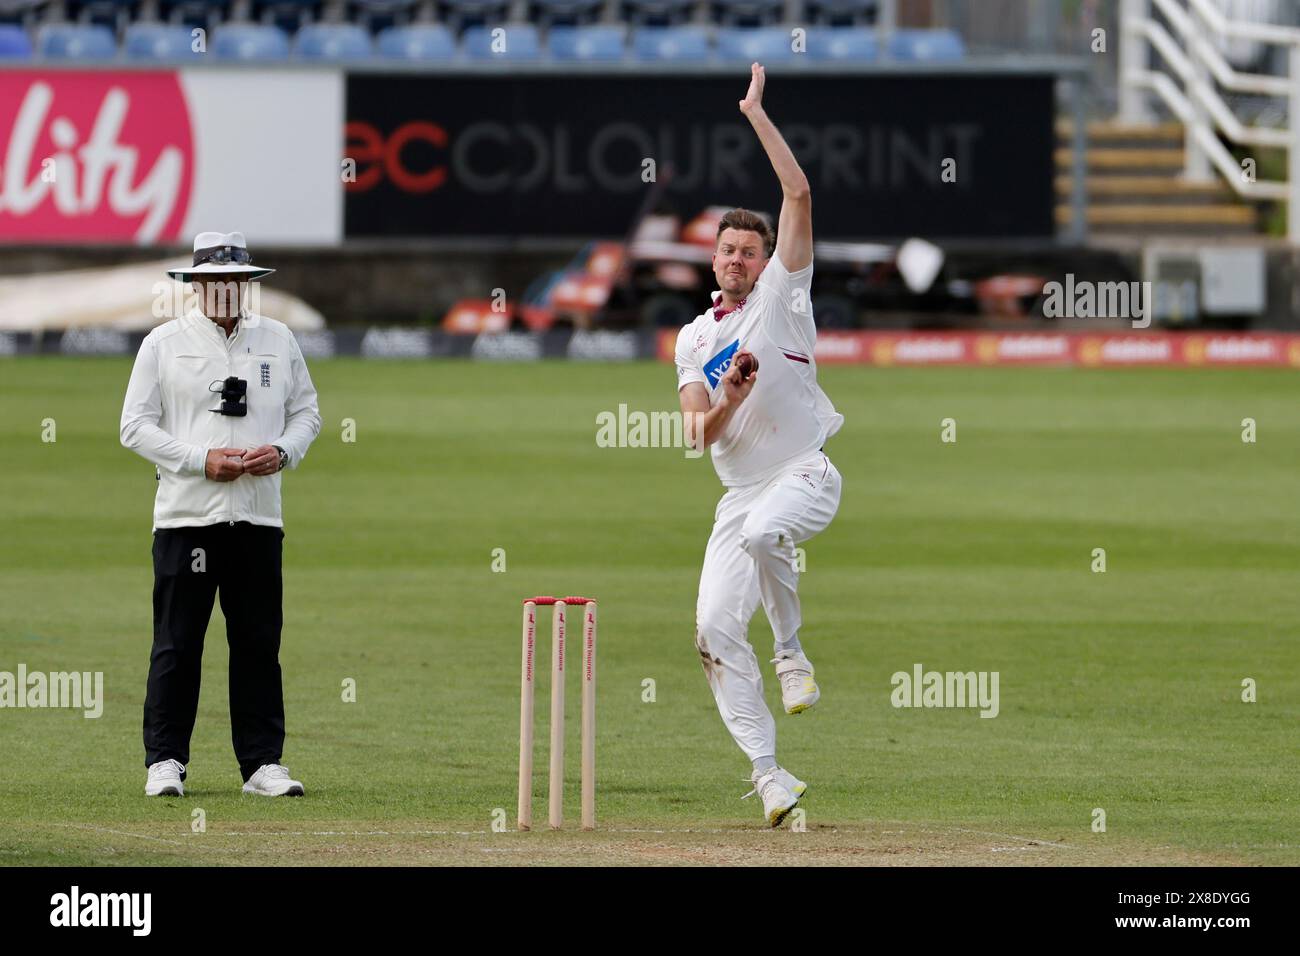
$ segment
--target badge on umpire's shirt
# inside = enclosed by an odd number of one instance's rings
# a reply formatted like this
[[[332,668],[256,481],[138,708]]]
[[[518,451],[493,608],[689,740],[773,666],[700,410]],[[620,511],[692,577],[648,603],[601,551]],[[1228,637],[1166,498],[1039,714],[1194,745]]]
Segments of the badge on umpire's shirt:
[[[270,372],[270,363],[264,362],[260,364],[260,383],[262,387],[271,387]]]

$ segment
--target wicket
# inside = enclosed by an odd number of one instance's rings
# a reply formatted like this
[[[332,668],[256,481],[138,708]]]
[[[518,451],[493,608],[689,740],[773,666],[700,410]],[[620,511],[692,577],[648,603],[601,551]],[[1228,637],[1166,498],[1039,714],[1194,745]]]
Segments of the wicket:
[[[536,609],[540,604],[553,606],[549,789],[549,825],[553,830],[562,827],[565,704],[564,699],[566,613],[568,605],[580,605],[584,607],[581,724],[581,808],[582,830],[595,828],[595,675],[596,601],[590,598],[538,596],[524,600],[523,611],[519,773],[517,826],[520,831],[531,830],[532,804],[534,714],[534,668],[536,637]]]

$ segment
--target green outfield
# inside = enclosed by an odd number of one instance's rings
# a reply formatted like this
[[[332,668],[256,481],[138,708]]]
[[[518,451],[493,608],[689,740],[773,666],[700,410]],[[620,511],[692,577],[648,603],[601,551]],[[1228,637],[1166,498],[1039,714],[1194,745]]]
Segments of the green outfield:
[[[106,703],[98,720],[67,710],[0,709],[0,862],[12,864],[831,863],[941,864],[1300,863],[1300,649],[1300,375],[1288,370],[822,369],[823,384],[848,421],[827,449],[845,478],[841,512],[829,531],[806,546],[804,646],[817,667],[823,701],[806,715],[778,718],[779,760],[809,783],[805,832],[767,832],[755,800],[744,801],[749,766],[720,723],[692,638],[697,572],[720,489],[708,463],[673,449],[597,447],[598,412],[675,409],[674,376],[667,365],[312,362],[325,426],[302,469],[286,477],[284,672],[289,735],[284,761],[308,788],[305,800],[243,798],[229,739],[223,620],[214,612],[185,799],[145,799],[141,715],[150,640],[152,467],[117,443],[126,360],[0,359],[0,671],[103,671]],[[600,599],[597,833],[493,832],[499,807],[513,829],[517,750],[520,598],[535,593],[591,593]],[[999,672],[1000,714],[988,720],[969,709],[894,709],[890,676],[919,664],[928,670]],[[578,681],[569,681],[569,823],[577,823]],[[539,668],[536,818],[544,821],[546,668]],[[764,661],[772,638],[760,613],[750,635]],[[956,419],[957,442],[940,442],[942,419]],[[1242,443],[1245,417],[1257,421],[1258,442]],[[1106,549],[1106,573],[1092,573],[1094,548]],[[1242,702],[1244,679],[1256,681],[1257,702]],[[42,442],[43,419],[54,419],[57,441]],[[1105,810],[1106,832],[1093,832],[1094,808]],[[344,419],[355,420],[355,443],[342,441]],[[356,681],[356,703],[341,699],[347,678]],[[493,571],[494,549],[505,549],[505,573]]]

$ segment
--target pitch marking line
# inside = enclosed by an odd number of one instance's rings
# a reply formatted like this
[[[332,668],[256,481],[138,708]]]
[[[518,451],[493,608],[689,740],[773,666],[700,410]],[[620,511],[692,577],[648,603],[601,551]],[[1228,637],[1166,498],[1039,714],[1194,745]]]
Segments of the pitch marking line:
[[[184,841],[171,839],[140,833],[90,825],[63,823],[55,823],[54,826],[113,835],[131,837],[157,842],[180,847],[189,847],[188,843]],[[222,848],[204,846],[202,849],[219,852],[238,852]]]
[[[296,831],[268,830],[264,831],[215,831],[191,835],[195,837],[253,838],[274,837],[330,836],[351,837],[378,836],[490,836],[490,830],[382,830],[352,831],[342,830]],[[955,827],[916,827],[919,833],[965,833],[1059,849],[1078,850],[1077,846],[1061,842],[1020,835]],[[666,829],[644,828],[609,828],[597,832],[632,834],[665,835],[747,835],[754,831],[739,829],[722,829],[682,828]],[[134,837],[184,847],[193,841],[170,840],[148,834],[82,824],[56,823],[55,826]],[[829,833],[866,832],[864,830],[831,827]],[[908,830],[880,831],[884,834],[906,834]],[[1004,852],[1009,848],[994,847],[993,851]]]

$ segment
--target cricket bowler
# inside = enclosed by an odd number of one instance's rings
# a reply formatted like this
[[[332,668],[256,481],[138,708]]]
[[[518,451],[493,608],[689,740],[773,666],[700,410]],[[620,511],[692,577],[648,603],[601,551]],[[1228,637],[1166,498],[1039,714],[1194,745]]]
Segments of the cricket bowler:
[[[701,574],[696,613],[696,645],[725,726],[752,763],[752,781],[770,826],[779,826],[807,790],[807,784],[777,765],[775,721],[764,701],[761,668],[746,633],[760,600],[775,634],[774,664],[786,714],[799,714],[820,699],[812,665],[800,642],[801,615],[794,548],[826,528],[838,511],[842,477],[822,449],[844,422],[818,384],[814,354],[816,332],[810,297],[813,248],[809,183],[784,139],[763,110],[764,68],[754,62],[747,95],[738,105],[753,127],[781,184],[783,196],[775,244],[766,220],[744,209],[733,209],[720,222],[712,265],[720,289],[712,293],[713,306],[680,331],[675,348],[679,397],[688,436],[695,448],[711,447],[714,467],[726,490],[717,507]]]

